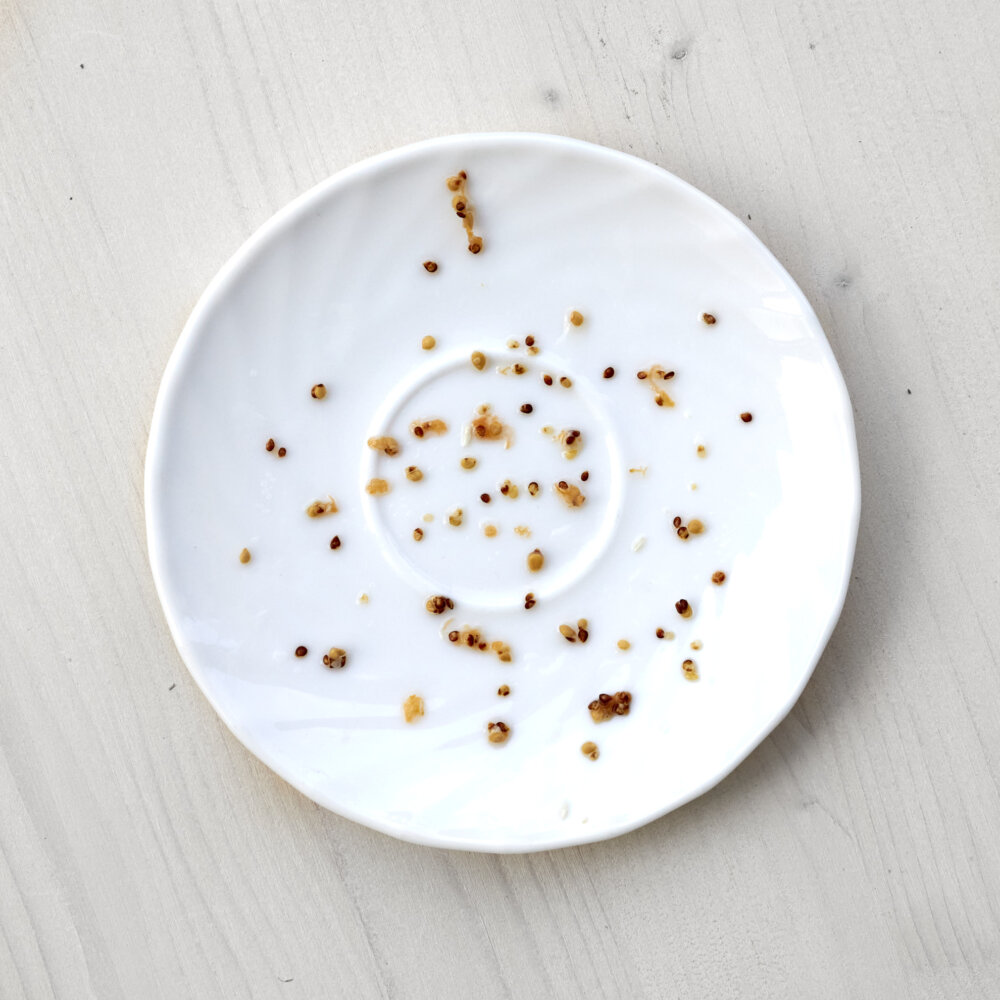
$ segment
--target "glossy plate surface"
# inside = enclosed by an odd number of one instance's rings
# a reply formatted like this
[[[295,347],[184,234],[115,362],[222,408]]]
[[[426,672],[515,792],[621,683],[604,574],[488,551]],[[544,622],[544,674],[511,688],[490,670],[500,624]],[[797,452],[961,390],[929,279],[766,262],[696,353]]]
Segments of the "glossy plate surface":
[[[859,507],[858,466],[849,399],[813,310],[783,268],[744,225],[706,196],[649,162],[574,140],[532,134],[481,134],[432,140],[365,161],[309,191],[264,226],[219,273],[195,308],[170,361],[157,402],[145,471],[151,566],[173,636],[192,675],[231,730],[251,751],[309,797],[345,816],[410,841],[477,850],[532,850],[602,839],[642,825],[713,786],[770,732],[800,695],[840,612],[852,563]],[[462,169],[483,251],[472,255],[445,180]],[[595,725],[587,706],[600,692],[631,692],[630,713]],[[510,646],[512,661],[447,640],[466,625]],[[489,404],[505,426],[503,440],[480,440],[468,428],[481,404]],[[365,445],[379,434],[396,437],[402,453],[391,458]],[[413,693],[424,700],[424,717],[404,723],[402,704]],[[412,421],[444,420],[446,434],[413,436]],[[568,642],[558,630],[587,619],[588,642]],[[431,595],[451,597],[455,609],[436,617],[424,608]],[[583,506],[569,508],[555,485],[561,481],[583,492]],[[347,651],[347,667],[329,670],[321,658],[333,646]],[[339,512],[310,519],[306,506],[330,496]],[[510,726],[506,744],[487,742],[488,722]],[[703,532],[680,539],[673,518],[704,524]],[[373,477],[389,483],[385,496],[365,492]],[[537,547],[544,569],[530,573],[526,557]],[[636,377],[650,368],[676,374],[668,380]],[[554,438],[574,429],[581,437],[569,448]],[[579,749],[589,740],[600,747],[596,762]],[[480,372],[468,360],[475,350],[489,359]],[[700,679],[685,678],[684,660],[693,660]],[[682,598],[694,609],[687,619],[674,608]]]

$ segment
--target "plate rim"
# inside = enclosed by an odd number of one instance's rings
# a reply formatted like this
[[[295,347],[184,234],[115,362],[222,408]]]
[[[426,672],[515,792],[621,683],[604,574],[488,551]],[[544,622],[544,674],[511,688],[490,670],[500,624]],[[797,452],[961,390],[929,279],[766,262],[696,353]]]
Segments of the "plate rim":
[[[429,138],[377,153],[344,167],[305,190],[264,221],[217,270],[196,301],[170,353],[158,387],[149,427],[144,466],[144,523],[150,567],[159,603],[180,660],[223,724],[252,755],[307,798],[339,816],[404,841],[418,845],[482,853],[507,854],[531,853],[610,840],[645,826],[705,794],[731,774],[778,727],[801,697],[840,619],[846,599],[856,553],[861,509],[861,476],[853,409],[843,373],[814,309],[794,278],[761,239],[734,213],[700,189],[650,160],[601,144],[551,133],[506,130],[459,133]],[[190,654],[189,646],[164,596],[168,593],[162,538],[156,532],[157,509],[155,479],[162,457],[166,418],[184,362],[196,343],[197,330],[218,299],[255,254],[301,214],[356,178],[418,155],[426,149],[513,143],[541,143],[621,160],[627,166],[655,173],[685,195],[728,217],[783,276],[801,306],[804,321],[812,328],[835,382],[850,469],[850,513],[842,579],[836,600],[799,683],[759,731],[748,740],[725,766],[696,787],[654,811],[597,832],[575,827],[536,843],[476,840],[450,834],[430,834],[387,820],[367,816],[345,804],[331,805],[270,755],[266,744],[252,735],[217,702]]]

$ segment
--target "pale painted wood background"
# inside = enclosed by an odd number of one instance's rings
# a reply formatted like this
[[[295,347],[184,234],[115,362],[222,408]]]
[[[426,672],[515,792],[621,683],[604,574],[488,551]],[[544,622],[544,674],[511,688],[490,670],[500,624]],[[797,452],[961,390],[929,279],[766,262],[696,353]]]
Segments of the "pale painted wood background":
[[[996,998],[1000,992],[1000,529],[1000,346],[1000,87],[996,0],[833,0],[821,4],[751,0],[602,1],[268,0],[8,0],[0,9],[0,988],[3,998],[372,997],[399,998]],[[469,856],[401,844],[322,811],[259,765],[226,731],[186,674],[168,636],[146,564],[141,483],[147,429],[159,376],[188,312],[209,278],[245,237],[294,195],[360,157],[433,134],[492,129],[551,130],[632,151],[667,167],[742,215],[787,266],[815,305],[844,371],[857,415],[865,500],[854,580],[841,623],[807,691],[787,721],[728,781],[677,813],[612,843],[528,857]]]

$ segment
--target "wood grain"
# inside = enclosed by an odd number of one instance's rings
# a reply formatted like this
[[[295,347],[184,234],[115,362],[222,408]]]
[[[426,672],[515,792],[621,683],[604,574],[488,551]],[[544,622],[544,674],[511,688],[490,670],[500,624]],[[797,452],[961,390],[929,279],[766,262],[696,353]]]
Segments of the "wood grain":
[[[353,2],[10,0],[0,10],[0,416],[4,456],[0,492],[0,995],[12,998],[258,997],[995,998],[1000,990],[1000,528],[1000,423],[997,419],[1000,214],[999,8],[986,0],[798,3],[726,0],[415,3]],[[158,380],[187,313],[217,267],[258,225],[296,194],[359,157],[432,134],[501,129],[556,131],[636,152],[687,178],[745,219],[793,273],[817,309],[853,393],[865,495],[855,576],[842,620],[809,688],[786,722],[728,781],[677,813],[612,843],[528,857],[473,856],[402,845],[316,808],[257,763],[224,729],[186,674],[165,629],[145,558],[141,485],[145,440]]]

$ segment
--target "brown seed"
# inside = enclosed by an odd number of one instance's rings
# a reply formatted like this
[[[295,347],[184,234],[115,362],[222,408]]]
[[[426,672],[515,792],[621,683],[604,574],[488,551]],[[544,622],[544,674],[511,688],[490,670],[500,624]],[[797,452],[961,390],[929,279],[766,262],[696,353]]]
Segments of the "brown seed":
[[[428,351],[433,349],[436,345],[436,339],[430,335],[425,335],[421,341],[421,346],[423,350]]]
[[[458,630],[451,630],[448,634],[448,639],[453,643],[458,641],[460,634]]]
[[[511,730],[509,726],[503,722],[489,722],[487,728],[487,735],[488,741],[492,744],[503,744],[508,740]]]
[[[572,382],[567,376],[562,376],[559,380],[561,387],[568,388],[572,386]]]
[[[406,468],[405,472],[406,478],[410,481],[416,482],[422,480],[423,474],[419,467],[412,465]]]
[[[295,648],[294,653],[296,657],[301,658],[306,656],[308,652],[307,647],[301,645]]]
[[[740,414],[740,418],[742,422],[747,423],[751,422],[753,418],[751,412],[744,412]]]
[[[717,321],[715,316],[709,313],[703,313],[701,317],[702,321],[707,325],[714,325]]]
[[[584,627],[580,627],[578,630],[577,635],[581,643],[586,643],[589,637],[589,631]]]
[[[713,584],[720,585],[724,582],[726,578],[726,574],[722,571],[717,571],[712,574],[711,581],[712,579]]]
[[[663,628],[657,628],[655,634],[658,639],[663,639],[665,636],[665,632]]]
[[[488,504],[491,499],[489,493],[483,493],[480,497],[482,502]]]
[[[476,254],[480,253],[483,247],[483,240],[479,237],[472,237],[469,242],[468,248],[471,253]]]
[[[603,378],[608,379],[614,377],[615,373],[615,369],[609,366],[603,370]]]
[[[503,684],[498,688],[497,692],[498,696],[502,697],[506,697],[510,695],[510,688],[507,684]]]
[[[530,495],[535,496],[539,493],[539,485],[537,482],[533,481],[528,483],[528,491]]]
[[[553,383],[552,375],[544,374],[542,378],[544,384],[550,387]]]
[[[422,540],[424,536],[423,528],[416,527],[413,532],[413,539],[418,542]]]
[[[677,529],[677,534],[682,540],[686,540],[689,536],[689,532],[687,527],[682,526]]]
[[[468,470],[475,468],[477,461],[474,457],[468,456],[464,456],[460,461],[461,468]]]
[[[599,750],[597,744],[591,741],[586,741],[581,746],[581,751],[584,756],[593,761],[599,759]]]
[[[699,677],[697,666],[693,660],[687,659],[682,662],[682,671],[685,678],[690,681],[697,681]]]
[[[424,435],[423,427],[417,426],[412,429],[415,436],[422,438]]]
[[[678,516],[674,516],[672,523],[675,528],[679,528],[682,523],[682,519]]]
[[[461,508],[457,508],[448,515],[448,523],[452,526],[456,527],[461,526],[463,519],[463,512]]]
[[[691,534],[700,534],[704,532],[705,528],[704,523],[698,519],[693,519],[687,524],[688,529]]]
[[[411,723],[424,715],[424,700],[419,696],[414,694],[407,697],[402,706],[404,717],[406,723]]]
[[[575,630],[570,626],[566,624],[559,625],[559,633],[568,641],[572,643],[576,641],[577,635]]]
[[[631,647],[631,643],[625,639],[620,639],[617,643],[618,648],[623,651],[627,651]]]
[[[522,413],[529,414],[533,411],[533,406],[529,403],[525,403],[521,405],[520,410]]]
[[[278,449],[278,457],[281,458],[285,457],[287,453],[287,449],[283,446]]]
[[[443,595],[435,595],[427,599],[425,606],[426,610],[432,614],[438,615],[442,614],[446,611],[454,609],[454,603],[452,599]]]
[[[639,371],[637,374],[637,379],[644,380],[648,378],[648,373],[645,371]]]
[[[527,557],[527,565],[530,571],[535,572],[541,570],[544,564],[544,557],[539,549],[535,548]]]
[[[324,384],[317,384],[312,387],[311,393],[312,398],[321,400],[326,397],[327,391]]]
[[[525,345],[528,347],[533,347],[535,344],[535,339],[533,335],[528,335],[525,339]]]
[[[337,669],[345,667],[347,662],[347,654],[345,650],[333,646],[323,657],[322,661],[325,666],[332,669]]]
[[[589,471],[586,470],[581,473],[580,478],[583,483],[589,480]]]
[[[569,320],[571,324],[577,327],[581,326],[584,321],[584,318],[582,314],[575,310],[569,314]]]
[[[251,560],[251,554],[249,550],[244,547],[241,551],[239,555],[239,560],[241,564],[248,564]]]
[[[689,603],[686,599],[679,599],[675,604],[675,609],[682,618],[691,618],[693,611]]]
[[[266,442],[265,446],[265,450],[269,452],[273,451],[275,447],[275,442],[273,438],[269,438]]]
[[[437,263],[432,260],[428,260],[423,263],[424,268],[427,272],[432,273],[437,272],[438,268]]]
[[[487,361],[485,354],[482,352],[477,350],[471,354],[470,359],[473,366],[476,370],[481,371],[485,368]]]
[[[340,548],[342,543],[339,537],[335,535],[330,542],[330,547],[332,550],[336,550]]]
[[[366,492],[370,495],[384,495],[391,491],[391,486],[387,480],[376,477],[370,480],[366,485]]]

